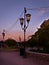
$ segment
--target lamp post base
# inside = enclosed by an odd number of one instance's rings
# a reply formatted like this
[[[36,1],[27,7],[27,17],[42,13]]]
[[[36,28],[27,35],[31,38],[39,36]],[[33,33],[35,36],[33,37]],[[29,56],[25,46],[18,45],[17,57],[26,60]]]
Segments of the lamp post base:
[[[26,54],[25,48],[20,48],[20,56],[24,56],[22,57],[25,58],[27,57]]]
[[[24,56],[25,52],[25,49],[24,48],[20,48],[20,56]]]

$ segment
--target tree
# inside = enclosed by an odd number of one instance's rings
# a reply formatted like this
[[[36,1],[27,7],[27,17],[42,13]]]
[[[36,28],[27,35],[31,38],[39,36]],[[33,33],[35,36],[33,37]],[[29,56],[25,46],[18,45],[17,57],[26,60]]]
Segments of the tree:
[[[32,35],[32,38],[27,42],[32,46],[42,46],[46,48],[46,47],[49,48],[49,19],[45,21],[41,24],[41,25],[39,29],[36,31],[34,35]]]
[[[17,42],[15,40],[11,39],[7,39],[5,42],[5,44],[9,46],[10,47],[16,47],[17,46]]]
[[[41,31],[39,34],[39,38],[40,44],[44,45],[45,46],[49,46],[49,25],[47,26],[43,29]]]

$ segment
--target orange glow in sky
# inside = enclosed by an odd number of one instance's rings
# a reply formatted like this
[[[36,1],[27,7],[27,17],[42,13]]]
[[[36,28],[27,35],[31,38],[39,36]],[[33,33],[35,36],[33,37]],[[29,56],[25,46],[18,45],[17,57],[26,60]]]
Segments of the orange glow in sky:
[[[23,40],[24,42],[24,32],[22,31],[20,32],[5,32],[5,35],[4,40],[9,39],[7,38],[11,38],[17,41],[21,41],[19,39],[20,36],[22,42]],[[29,34],[31,33],[26,31],[26,40],[28,40],[28,36],[31,35]],[[3,40],[3,37],[1,33],[0,38],[0,40]]]

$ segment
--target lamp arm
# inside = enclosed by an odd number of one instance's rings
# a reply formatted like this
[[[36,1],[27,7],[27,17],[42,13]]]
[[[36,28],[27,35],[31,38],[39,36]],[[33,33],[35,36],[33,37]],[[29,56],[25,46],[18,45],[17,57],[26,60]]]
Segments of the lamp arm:
[[[24,29],[23,25],[22,27],[21,25],[22,30],[26,30],[28,28],[29,24],[28,22],[27,24]]]
[[[24,28],[25,27],[21,26],[22,30],[24,30]]]
[[[29,23],[27,23],[27,25],[25,29],[27,29],[29,25]]]

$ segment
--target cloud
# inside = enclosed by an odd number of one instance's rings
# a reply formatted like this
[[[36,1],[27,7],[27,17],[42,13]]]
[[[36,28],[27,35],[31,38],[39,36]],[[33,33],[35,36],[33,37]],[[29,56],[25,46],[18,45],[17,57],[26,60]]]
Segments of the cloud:
[[[39,10],[38,14],[41,15],[43,15],[49,11],[47,8],[43,8],[39,9]]]

